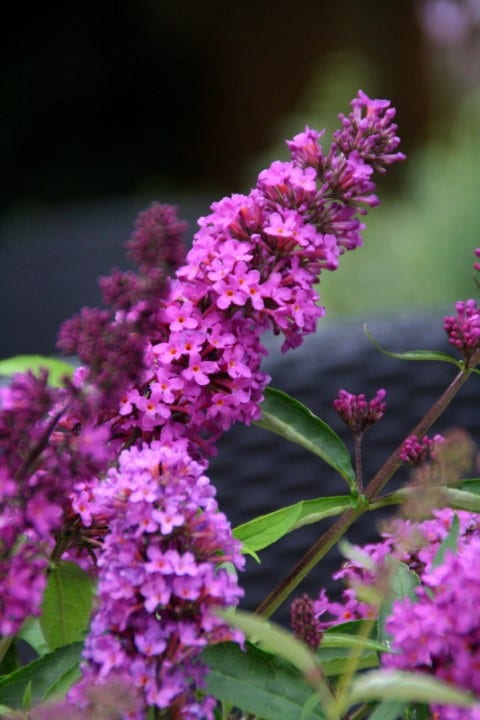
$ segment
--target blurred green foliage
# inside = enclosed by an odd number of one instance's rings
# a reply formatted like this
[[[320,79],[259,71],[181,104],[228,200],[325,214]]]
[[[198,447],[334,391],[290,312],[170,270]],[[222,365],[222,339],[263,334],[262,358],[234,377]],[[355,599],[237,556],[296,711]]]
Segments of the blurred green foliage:
[[[421,146],[417,146],[401,167],[395,166],[386,178],[377,177],[380,206],[370,211],[365,220],[364,247],[343,256],[337,273],[323,273],[320,288],[321,302],[326,305],[328,317],[374,311],[409,310],[432,307],[450,307],[456,300],[470,298],[476,289],[473,280],[473,250],[480,245],[480,203],[478,199],[478,185],[480,181],[480,90],[460,100],[456,97],[447,126],[442,116],[428,131],[428,140]],[[250,163],[246,169],[250,176],[278,157],[278,148],[282,139],[291,137],[307,124],[317,129],[326,128],[323,145],[327,148],[333,130],[338,126],[337,111],[349,112],[349,103],[360,87],[372,97],[378,97],[381,80],[379,70],[357,55],[341,52],[332,56],[328,63],[324,62],[305,89],[302,100],[292,113],[280,120],[273,133],[271,148],[261,157]],[[402,137],[401,118],[397,118]]]
[[[371,310],[410,309],[449,305],[460,299],[470,298],[476,289],[473,280],[473,250],[480,245],[480,203],[478,197],[478,187],[480,179],[480,138],[477,133],[480,122],[480,93],[464,103],[444,138],[431,141],[406,160],[403,188],[398,196],[381,194],[382,204],[367,215],[367,228],[364,234],[364,247],[343,257],[339,271],[335,275],[322,277],[321,292],[322,300],[332,314]]]

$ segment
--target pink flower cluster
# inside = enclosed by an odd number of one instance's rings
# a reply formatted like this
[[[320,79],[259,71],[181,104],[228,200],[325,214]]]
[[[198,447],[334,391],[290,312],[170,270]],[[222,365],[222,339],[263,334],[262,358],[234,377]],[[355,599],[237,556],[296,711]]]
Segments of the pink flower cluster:
[[[478,559],[480,551],[480,539],[478,535],[468,542],[460,542],[457,554],[449,550],[439,567],[430,568],[422,574],[422,586],[416,590],[416,598],[405,598],[394,602],[391,614],[386,622],[386,629],[392,636],[392,654],[384,654],[382,662],[385,667],[429,673],[440,679],[480,696],[480,621],[478,611],[480,600],[480,586],[478,580]],[[440,720],[461,720],[480,717],[480,706],[466,708],[432,705],[431,710],[434,716]]]
[[[139,426],[143,432],[157,431],[166,424],[183,424],[187,435],[200,445],[200,436],[215,438],[238,420],[247,424],[259,417],[259,404],[268,379],[259,369],[264,350],[259,337],[269,329],[285,337],[283,350],[300,345],[303,336],[314,331],[318,318],[324,314],[315,288],[321,271],[337,269],[340,254],[360,245],[363,226],[357,216],[378,202],[373,192],[372,172],[405,157],[396,150],[399,143],[393,121],[394,111],[386,101],[370,100],[362,91],[353,102],[353,113],[343,120],[343,129],[337,132],[328,155],[324,155],[319,142],[320,133],[307,128],[288,143],[292,159],[287,162],[276,161],[259,175],[257,185],[248,195],[234,195],[213,204],[211,214],[199,220],[200,227],[184,266],[179,269],[147,352],[146,385],[128,391],[121,402],[124,427]]]
[[[392,567],[392,559],[402,563],[418,576],[419,584],[414,596],[395,600],[385,623],[385,629],[391,636],[391,653],[383,653],[381,659],[382,667],[426,673],[480,696],[480,624],[478,612],[480,593],[477,568],[480,549],[480,516],[475,513],[444,509],[433,511],[431,519],[418,523],[397,519],[381,542],[361,547],[358,561],[348,561],[334,577],[343,579],[349,586],[343,591],[341,602],[331,602],[323,589],[313,605],[318,626],[321,630],[346,622],[359,619],[377,619],[378,605],[359,600],[360,588],[376,586],[380,592]],[[432,716],[440,720],[478,720],[480,716],[480,703],[469,707],[431,705]],[[440,560],[439,548],[451,530],[455,516],[459,523],[456,552],[447,549]]]
[[[369,559],[364,563],[349,560],[333,577],[344,581],[347,586],[342,592],[341,602],[331,602],[323,589],[315,605],[316,616],[321,620],[322,629],[347,621],[365,618],[376,618],[378,611],[378,607],[358,599],[356,588],[376,585],[388,569],[388,564],[392,558],[401,562],[418,575],[420,580],[431,572],[433,561],[443,540],[447,537],[455,514],[459,521],[459,545],[467,545],[474,540],[480,540],[480,516],[475,513],[445,509],[433,510],[432,518],[419,523],[406,520],[395,520],[389,530],[382,533],[384,539],[379,543],[364,545],[358,550]]]
[[[81,705],[83,696],[90,683],[128,674],[131,687],[143,700],[144,706],[137,715],[142,719],[147,706],[180,710],[184,718],[211,717],[212,702],[207,698],[200,702],[194,695],[195,689],[203,686],[204,669],[197,659],[200,650],[207,644],[233,638],[214,608],[236,604],[241,594],[235,575],[228,567],[243,567],[239,543],[233,539],[228,521],[218,510],[214,489],[204,474],[206,463],[190,459],[185,439],[164,444],[158,441],[122,451],[116,468],[111,469],[95,491],[92,505],[93,513],[107,516],[110,527],[98,563],[99,568],[98,609],[85,645],[84,656],[88,661],[82,683],[72,691],[71,697]]]
[[[3,389],[0,401],[0,636],[16,634],[27,615],[38,616],[46,577],[45,572],[54,544],[53,533],[61,526],[65,496],[72,490],[70,467],[73,455],[64,453],[58,443],[48,441],[62,414],[58,404],[61,393],[47,386],[47,372],[35,377],[30,373],[16,376],[9,387]],[[37,458],[42,452],[42,463],[38,467]]]

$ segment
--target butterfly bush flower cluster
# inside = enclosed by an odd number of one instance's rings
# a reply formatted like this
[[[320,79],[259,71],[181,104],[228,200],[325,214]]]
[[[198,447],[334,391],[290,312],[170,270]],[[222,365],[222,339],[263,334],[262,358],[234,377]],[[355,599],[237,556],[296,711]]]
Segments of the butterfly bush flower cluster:
[[[200,219],[191,251],[185,256],[180,242],[184,227],[173,208],[155,203],[140,216],[126,250],[137,271],[116,270],[99,282],[107,309],[85,308],[60,328],[59,348],[78,357],[83,365],[58,391],[47,388],[46,379],[19,378],[3,397],[0,425],[0,479],[6,500],[1,506],[0,623],[5,634],[15,632],[26,615],[37,615],[47,561],[68,557],[84,565],[88,557],[98,580],[98,605],[85,646],[84,678],[72,692],[72,701],[88,712],[90,684],[129,679],[138,691],[139,719],[148,707],[171,708],[173,718],[214,717],[212,700],[196,696],[205,675],[197,656],[206,644],[237,636],[214,614],[214,607],[236,605],[241,594],[234,571],[244,565],[226,519],[217,508],[214,491],[205,473],[218,436],[238,420],[247,424],[259,417],[263,391],[269,379],[259,367],[266,352],[260,337],[268,330],[284,337],[283,350],[298,346],[324,313],[315,288],[322,270],[336,270],[341,254],[359,246],[364,225],[359,218],[378,203],[372,176],[402,158],[390,103],[359,93],[326,154],[319,143],[320,133],[307,127],[287,143],[292,159],[275,163],[260,173],[256,186],[246,195],[235,194],[212,205],[210,214]]]
[[[17,632],[26,617],[39,615],[48,561],[68,556],[84,565],[89,552],[93,558],[107,529],[100,515],[84,524],[81,513],[91,500],[93,484],[115,458],[122,441],[113,437],[120,394],[141,377],[145,341],[138,323],[138,308],[145,305],[139,294],[131,293],[131,310],[135,307],[136,317],[127,319],[115,317],[115,309],[85,308],[60,329],[59,344],[67,352],[75,352],[84,364],[61,389],[48,386],[47,373],[16,375],[8,388],[2,388],[0,399],[0,633],[8,636]],[[179,223],[173,207],[155,205],[141,215],[128,247],[140,268],[139,277],[150,276],[146,266],[147,246],[167,246],[160,257],[149,255],[154,266],[155,304],[157,308],[169,287],[164,267],[184,257],[170,247],[179,244],[184,225]],[[152,304],[148,313],[154,314]]]
[[[85,648],[84,657],[89,661],[82,684],[88,686],[92,679],[109,677],[111,673],[128,675],[132,686],[141,691],[147,706],[182,708],[183,717],[208,717],[212,708],[208,698],[199,704],[193,697],[190,687],[201,688],[204,671],[197,661],[198,652],[207,644],[231,638],[223,622],[214,612],[216,607],[236,604],[241,594],[235,575],[228,570],[228,564],[241,568],[243,564],[239,543],[232,538],[228,520],[218,511],[214,489],[204,473],[206,463],[189,458],[186,440],[177,440],[167,444],[157,441],[121,452],[118,467],[110,469],[97,491],[95,499],[99,511],[108,515],[110,530],[98,562],[100,571],[99,606]],[[81,686],[71,696],[81,698]]]
[[[444,560],[436,567],[429,566],[422,574],[422,586],[418,588],[414,597],[394,601],[391,614],[386,621],[386,631],[392,635],[392,653],[383,655],[383,665],[388,668],[428,673],[442,680],[474,693],[480,697],[480,622],[478,612],[480,600],[480,587],[478,581],[478,559],[480,551],[480,538],[477,531],[474,537],[461,539],[457,552],[447,551]],[[432,705],[431,710],[434,716],[440,720],[459,720],[480,716],[480,705],[473,709],[467,708]]]
[[[315,612],[322,630],[343,622],[360,619],[376,618],[378,614],[378,606],[376,601],[369,602],[363,599],[365,588],[380,588],[376,595],[381,603],[381,585],[397,563],[401,562],[418,575],[420,582],[433,571],[432,564],[441,544],[449,533],[454,518],[458,517],[459,527],[459,545],[465,546],[474,541],[480,541],[480,515],[473,513],[444,508],[432,511],[432,517],[421,522],[414,522],[410,520],[397,519],[391,523],[389,529],[382,533],[382,541],[357,548],[359,555],[358,560],[348,560],[333,577],[344,582],[346,586],[339,601],[331,602],[323,589],[315,603]],[[452,575],[452,583],[457,583],[456,579]]]
[[[167,424],[183,424],[185,433],[198,444],[199,436],[215,438],[235,421],[250,422],[259,417],[259,402],[268,379],[259,368],[265,350],[259,338],[268,329],[285,336],[283,350],[300,345],[304,335],[313,332],[324,311],[319,305],[315,288],[322,270],[335,270],[341,254],[360,245],[363,225],[357,216],[379,201],[373,194],[372,172],[404,157],[397,149],[396,127],[392,122],[394,111],[384,101],[373,101],[360,92],[349,118],[343,118],[343,128],[336,133],[328,155],[323,153],[317,132],[307,128],[288,143],[292,159],[285,162],[276,161],[259,175],[257,184],[248,195],[235,195],[212,204],[212,213],[199,221],[200,226],[184,266],[179,269],[146,356],[148,371],[153,377],[143,388],[133,388],[123,399],[124,428],[134,424],[146,432]]]

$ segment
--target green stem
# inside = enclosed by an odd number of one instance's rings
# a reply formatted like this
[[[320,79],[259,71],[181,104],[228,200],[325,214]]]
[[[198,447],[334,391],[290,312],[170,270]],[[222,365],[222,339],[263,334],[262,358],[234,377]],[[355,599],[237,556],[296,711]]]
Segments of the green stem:
[[[256,609],[256,613],[268,618],[282,603],[331,548],[338,542],[355,520],[366,511],[362,505],[359,509],[350,509],[344,512],[334,524],[316,541],[285,579],[281,581]]]
[[[426,434],[430,428],[442,414],[455,397],[472,373],[473,368],[480,362],[480,349],[475,353],[470,360],[469,369],[465,368],[461,370],[440,397],[409,434],[421,437]],[[400,466],[401,462],[400,456],[403,445],[403,441],[392,454],[371,481],[366,488],[365,495],[369,501],[373,500]]]
[[[362,450],[361,452],[362,445],[363,433],[361,434],[356,434],[354,438],[355,470],[357,487],[360,494],[363,493],[363,480],[362,457]]]
[[[255,612],[269,618],[306,576],[338,541],[355,521],[359,517],[368,509],[362,504],[358,508],[345,511],[338,519],[311,547],[292,570],[271,592],[260,604]],[[469,367],[461,370],[449,386],[420,421],[408,435],[423,436],[444,411],[470,376],[474,367],[480,362],[480,349],[470,358]],[[403,441],[389,458],[367,486],[365,493],[367,500],[376,504],[380,501],[377,495],[396,471],[401,465],[400,455],[403,445]]]

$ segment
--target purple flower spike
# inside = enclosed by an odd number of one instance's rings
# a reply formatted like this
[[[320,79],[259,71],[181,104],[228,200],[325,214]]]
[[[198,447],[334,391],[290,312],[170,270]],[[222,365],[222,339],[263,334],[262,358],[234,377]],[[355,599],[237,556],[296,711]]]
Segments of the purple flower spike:
[[[125,450],[119,455],[119,468],[112,468],[95,490],[92,506],[109,519],[110,527],[99,561],[98,609],[85,644],[84,684],[87,688],[96,677],[100,683],[107,682],[118,674],[129,675],[132,687],[143,699],[145,707],[170,708],[173,717],[192,717],[213,718],[212,701],[209,697],[196,701],[194,688],[202,687],[206,670],[198,658],[203,646],[227,640],[241,640],[240,634],[230,630],[216,614],[216,608],[236,605],[242,594],[235,575],[226,566],[241,568],[244,562],[239,543],[232,537],[230,525],[214,499],[215,492],[204,472],[206,463],[197,462],[189,456],[186,441],[179,440],[166,443],[158,441]],[[81,685],[72,690],[71,699],[82,707],[89,706]]]
[[[352,102],[353,112],[346,118],[342,113],[339,117],[343,125],[342,129],[334,133],[334,145],[348,157],[353,150],[357,151],[364,162],[370,163],[377,172],[385,173],[385,166],[404,159],[405,155],[397,151],[400,141],[396,134],[397,126],[393,122],[396,112],[394,108],[390,107],[390,102],[386,100],[371,100],[363,91],[359,90],[357,97]]]

